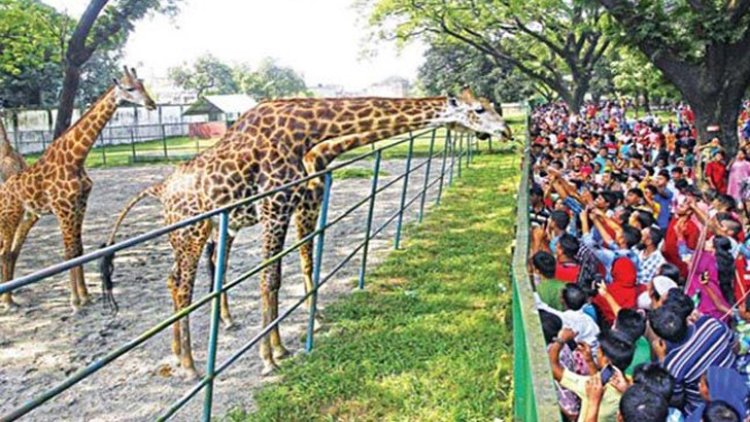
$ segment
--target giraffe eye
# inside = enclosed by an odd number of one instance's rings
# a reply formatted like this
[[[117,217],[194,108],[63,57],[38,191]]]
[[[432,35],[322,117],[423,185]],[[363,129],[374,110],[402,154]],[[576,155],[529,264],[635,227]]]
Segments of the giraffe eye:
[[[128,92],[132,92],[136,91],[136,88],[132,87],[128,87],[130,88],[126,88],[125,91]]]
[[[480,108],[475,109],[475,111],[477,114],[481,114],[485,112],[487,110],[483,107],[478,107]]]

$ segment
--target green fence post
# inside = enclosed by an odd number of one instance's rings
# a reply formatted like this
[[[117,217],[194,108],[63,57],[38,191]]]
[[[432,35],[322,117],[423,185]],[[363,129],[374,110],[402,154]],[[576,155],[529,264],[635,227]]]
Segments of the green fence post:
[[[441,197],[443,188],[444,178],[446,170],[447,156],[450,145],[450,141],[451,135],[450,129],[447,129],[446,132],[445,142],[443,152],[441,168],[440,175],[440,179],[436,201],[436,205],[440,204]]]
[[[99,140],[102,156],[102,163],[103,167],[106,167],[107,163],[106,156],[106,147],[104,143],[104,138],[102,132],[100,132],[98,138],[99,136]]]
[[[492,148],[492,137],[491,135],[488,139],[488,151],[491,155],[492,151],[493,153]]]
[[[135,143],[134,130],[132,126],[130,129],[131,148],[132,150],[132,163],[136,163],[136,150]]]
[[[429,178],[431,170],[431,163],[433,159],[433,153],[436,133],[436,129],[433,129],[431,136],[426,168],[422,193],[420,204],[418,220],[420,224],[423,220],[424,210],[426,198],[428,187]]]
[[[452,186],[453,180],[453,175],[455,163],[455,157],[456,141],[455,139],[451,139],[451,158],[450,162],[449,175],[448,186]]]
[[[164,156],[165,160],[168,160],[168,151],[166,133],[164,123],[159,126],[161,127],[161,131],[163,147]]]
[[[210,422],[211,419],[216,356],[219,328],[221,295],[217,295],[212,301],[210,333],[208,348],[208,353],[206,375],[208,379],[206,386],[203,413],[203,422]],[[226,249],[228,237],[228,228],[229,216],[227,211],[220,214],[219,233],[216,267],[213,283],[213,292],[220,292],[223,288],[223,281],[226,270]]]
[[[378,150],[376,153],[373,171],[373,177],[371,181],[370,197],[366,225],[362,259],[359,275],[358,287],[360,290],[364,289],[368,250],[375,203],[375,198],[377,191],[380,167],[382,155],[382,150]]]
[[[410,136],[406,166],[405,174],[401,197],[395,237],[394,244],[394,249],[399,249],[401,234],[403,220],[403,216],[407,195],[408,184],[410,176],[412,156],[413,152],[414,138],[410,131],[409,137]]]
[[[318,222],[318,230],[320,231],[317,237],[315,255],[315,259],[312,279],[313,285],[311,299],[310,313],[307,330],[306,345],[305,349],[307,353],[311,352],[313,348],[313,341],[315,317],[317,305],[318,288],[320,279],[321,268],[325,237],[325,228],[327,224],[327,218],[332,180],[332,175],[330,171],[325,174],[324,185],[324,194],[322,202],[321,211]]]
[[[472,147],[473,142],[473,138],[471,134],[470,133],[467,137],[467,160],[466,165],[467,169],[469,168],[471,163],[473,159],[473,149],[472,151],[473,145]]]
[[[458,170],[457,177],[461,179],[462,173],[462,161],[464,154],[463,147],[464,135],[462,132],[459,136],[458,140],[459,144],[458,161]]]

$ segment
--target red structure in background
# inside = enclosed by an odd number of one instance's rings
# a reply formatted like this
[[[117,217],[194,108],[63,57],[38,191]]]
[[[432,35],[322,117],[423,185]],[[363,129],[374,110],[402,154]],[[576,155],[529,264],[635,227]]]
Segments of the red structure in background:
[[[208,139],[220,137],[226,132],[227,128],[226,122],[202,122],[198,123],[191,123],[189,126],[189,137],[191,138]]]

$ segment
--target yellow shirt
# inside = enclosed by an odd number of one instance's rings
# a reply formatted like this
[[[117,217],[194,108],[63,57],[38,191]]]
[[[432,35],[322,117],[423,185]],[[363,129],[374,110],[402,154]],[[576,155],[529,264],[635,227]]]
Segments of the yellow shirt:
[[[565,369],[559,385],[573,392],[582,399],[581,410],[579,415],[578,422],[585,422],[588,403],[586,392],[586,383],[590,377],[576,374],[572,371]],[[619,404],[622,394],[615,388],[611,384],[607,383],[604,388],[604,391],[600,405],[598,415],[598,422],[616,422],[619,408]]]

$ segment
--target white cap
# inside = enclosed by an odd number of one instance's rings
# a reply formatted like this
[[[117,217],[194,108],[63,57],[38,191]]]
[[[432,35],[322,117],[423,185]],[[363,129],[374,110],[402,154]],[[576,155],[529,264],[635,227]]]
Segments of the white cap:
[[[653,284],[655,291],[660,295],[658,296],[663,296],[667,294],[669,290],[674,288],[678,288],[678,285],[671,279],[665,276],[656,276],[653,280]]]

